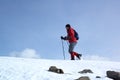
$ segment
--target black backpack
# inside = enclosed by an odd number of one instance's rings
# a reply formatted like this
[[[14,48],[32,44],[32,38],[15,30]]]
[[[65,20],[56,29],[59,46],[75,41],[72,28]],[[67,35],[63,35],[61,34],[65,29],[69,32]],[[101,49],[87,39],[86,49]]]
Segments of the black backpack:
[[[79,41],[79,36],[77,32],[74,30],[74,35],[77,41],[78,39]]]

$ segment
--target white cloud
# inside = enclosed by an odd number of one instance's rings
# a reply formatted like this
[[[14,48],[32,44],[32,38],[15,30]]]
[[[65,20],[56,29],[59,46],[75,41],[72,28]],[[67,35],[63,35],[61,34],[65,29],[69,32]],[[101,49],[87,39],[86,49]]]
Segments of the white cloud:
[[[106,57],[95,55],[87,55],[83,57],[83,59],[88,60],[93,60],[106,61],[110,61],[110,59]]]
[[[10,56],[15,57],[30,58],[40,58],[40,56],[41,55],[37,54],[36,50],[27,48],[27,49],[24,50],[20,52],[15,51],[10,53]]]

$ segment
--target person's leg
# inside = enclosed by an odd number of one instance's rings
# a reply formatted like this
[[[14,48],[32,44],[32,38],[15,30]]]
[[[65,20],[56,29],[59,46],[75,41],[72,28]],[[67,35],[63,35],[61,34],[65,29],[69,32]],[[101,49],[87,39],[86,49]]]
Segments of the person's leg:
[[[78,52],[73,52],[74,56],[75,56],[80,60],[82,55],[77,53]]]
[[[71,60],[74,60],[74,56],[76,56],[79,60],[82,55],[77,53],[78,52],[74,52],[74,49],[77,43],[78,42],[72,42],[74,43],[70,43],[69,48],[69,52],[71,55]]]
[[[74,50],[73,52],[75,45],[78,43],[74,42],[72,43],[70,43],[69,48],[69,52],[71,56],[71,60],[74,60],[74,55],[75,57]]]
[[[71,60],[75,60],[74,55],[75,54],[71,53],[70,52]]]

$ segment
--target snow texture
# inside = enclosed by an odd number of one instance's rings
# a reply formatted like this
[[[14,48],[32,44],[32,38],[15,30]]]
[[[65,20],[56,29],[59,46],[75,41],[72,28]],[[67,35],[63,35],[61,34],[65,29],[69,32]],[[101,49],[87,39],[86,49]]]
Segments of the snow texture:
[[[106,77],[106,71],[109,70],[120,71],[120,62],[116,62],[102,61],[95,61],[79,60],[74,61],[68,60],[54,60],[38,59],[33,59],[23,58],[7,57],[0,57],[0,80],[73,80],[77,79],[82,76],[87,76],[92,80],[112,80]],[[48,70],[50,66],[55,66],[59,68],[63,69],[63,70],[65,74],[59,74],[51,72],[48,72]],[[82,69],[91,69],[93,72],[93,74],[88,73],[86,74],[81,74],[77,72],[84,70]],[[101,78],[96,78],[96,76],[101,76]]]

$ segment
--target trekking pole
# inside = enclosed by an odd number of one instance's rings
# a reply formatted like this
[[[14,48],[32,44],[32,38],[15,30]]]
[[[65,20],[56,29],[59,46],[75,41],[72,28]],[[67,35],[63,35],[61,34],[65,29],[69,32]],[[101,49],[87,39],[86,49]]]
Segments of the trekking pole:
[[[65,53],[63,41],[61,38],[62,45],[63,55],[65,61]]]
[[[67,40],[67,45],[69,48],[69,42]]]

